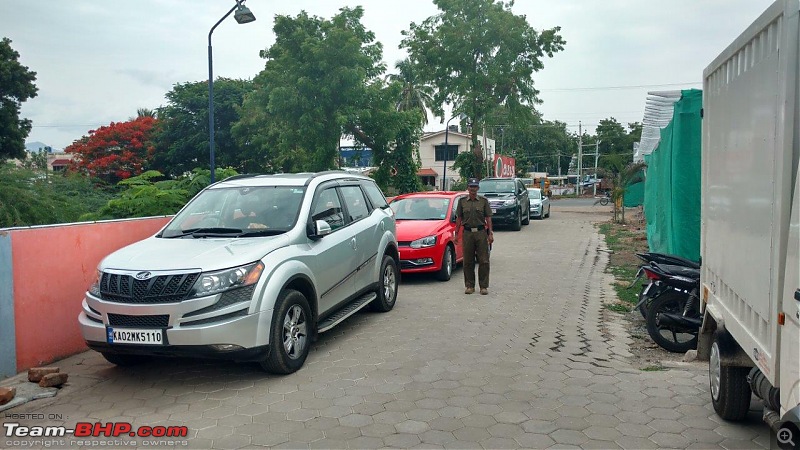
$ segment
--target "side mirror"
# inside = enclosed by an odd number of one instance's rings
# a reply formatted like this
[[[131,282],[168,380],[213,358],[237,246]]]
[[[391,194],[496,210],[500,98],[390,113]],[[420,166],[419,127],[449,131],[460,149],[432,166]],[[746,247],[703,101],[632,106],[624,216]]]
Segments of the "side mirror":
[[[313,239],[318,239],[333,232],[329,223],[323,220],[316,220],[313,224],[313,230],[310,236]]]

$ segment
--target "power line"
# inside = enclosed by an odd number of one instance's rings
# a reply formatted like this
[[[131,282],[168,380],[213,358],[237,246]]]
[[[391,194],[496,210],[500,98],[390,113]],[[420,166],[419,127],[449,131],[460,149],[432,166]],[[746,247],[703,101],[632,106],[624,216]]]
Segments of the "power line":
[[[609,90],[634,89],[673,86],[700,85],[702,81],[697,81],[695,82],[673,83],[663,84],[641,85],[629,85],[609,86],[587,87],[560,88],[544,89],[538,90],[542,92],[571,91]]]

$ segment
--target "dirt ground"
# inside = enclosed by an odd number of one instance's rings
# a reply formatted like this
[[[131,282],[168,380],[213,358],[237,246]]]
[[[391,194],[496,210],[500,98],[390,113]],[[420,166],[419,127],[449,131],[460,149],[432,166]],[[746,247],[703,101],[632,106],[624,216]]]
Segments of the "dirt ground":
[[[606,235],[607,244],[611,250],[608,270],[615,275],[618,285],[617,291],[619,298],[618,304],[606,311],[607,314],[621,314],[627,324],[627,328],[633,342],[629,350],[634,356],[632,364],[642,370],[659,370],[667,363],[671,361],[681,361],[685,355],[668,352],[653,342],[647,332],[645,320],[639,312],[633,309],[642,281],[629,289],[625,289],[631,282],[642,261],[634,254],[648,251],[644,219],[640,208],[626,209],[626,224],[609,222],[600,226],[600,230]]]

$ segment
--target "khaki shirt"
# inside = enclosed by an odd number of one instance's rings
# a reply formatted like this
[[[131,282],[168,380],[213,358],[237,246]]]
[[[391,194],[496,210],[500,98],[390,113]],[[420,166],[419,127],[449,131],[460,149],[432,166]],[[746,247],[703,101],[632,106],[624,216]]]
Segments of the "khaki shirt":
[[[463,226],[472,228],[475,227],[485,226],[485,218],[492,216],[491,208],[488,200],[484,197],[478,194],[475,200],[471,200],[469,196],[459,199],[456,210],[456,216],[461,218]]]

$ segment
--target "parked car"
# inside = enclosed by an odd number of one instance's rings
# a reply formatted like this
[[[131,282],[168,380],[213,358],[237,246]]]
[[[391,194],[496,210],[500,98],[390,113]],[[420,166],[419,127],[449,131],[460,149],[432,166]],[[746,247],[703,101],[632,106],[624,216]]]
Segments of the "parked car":
[[[522,225],[527,225],[530,221],[530,202],[527,189],[519,178],[486,178],[480,181],[479,194],[487,198],[491,204],[493,225],[510,225],[512,230],[519,231]]]
[[[550,200],[548,196],[542,194],[541,188],[527,188],[530,202],[530,216],[535,218],[542,219],[550,217]]]
[[[240,361],[258,361],[268,372],[288,374],[301,368],[317,333],[326,331],[365,306],[384,312],[394,308],[398,289],[399,259],[393,214],[379,188],[371,178],[343,172],[327,172],[316,174],[293,174],[232,177],[201,190],[158,234],[112,253],[99,263],[97,278],[86,293],[78,320],[87,345],[116,365],[135,364],[150,355],[176,355],[214,357]]]
[[[441,192],[425,192],[405,194],[393,198],[390,205],[395,215],[397,226],[397,234],[400,256],[400,268],[402,273],[434,272],[441,281],[449,280],[456,265],[463,257],[461,241],[457,244],[453,240],[455,228],[455,209],[459,199],[466,196],[466,192]]]

